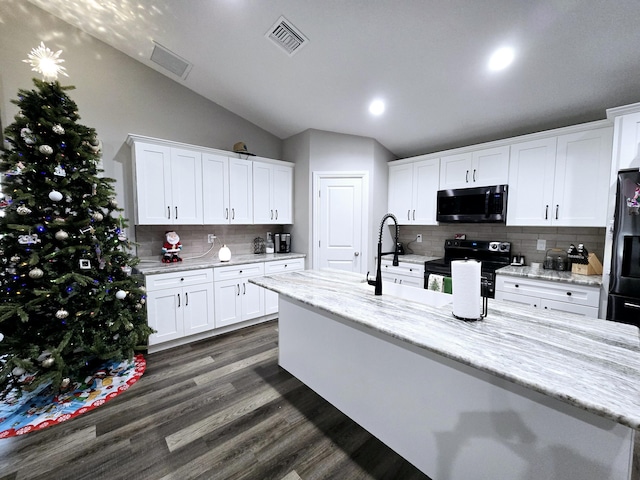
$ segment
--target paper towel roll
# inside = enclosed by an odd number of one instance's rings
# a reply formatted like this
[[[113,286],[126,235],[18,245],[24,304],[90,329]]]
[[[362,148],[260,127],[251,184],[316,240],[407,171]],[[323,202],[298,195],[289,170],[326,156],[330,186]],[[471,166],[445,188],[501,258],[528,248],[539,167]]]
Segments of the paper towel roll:
[[[451,262],[453,306],[453,315],[457,318],[465,320],[478,320],[482,318],[483,305],[481,294],[481,262],[474,260],[457,260]]]

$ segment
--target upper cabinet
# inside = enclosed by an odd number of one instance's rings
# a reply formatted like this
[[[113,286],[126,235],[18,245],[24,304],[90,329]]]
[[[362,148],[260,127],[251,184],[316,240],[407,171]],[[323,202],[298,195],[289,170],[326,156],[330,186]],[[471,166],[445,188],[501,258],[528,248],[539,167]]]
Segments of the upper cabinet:
[[[609,175],[611,166],[612,126],[581,131],[512,145],[509,172],[509,190],[507,225],[548,226],[583,226],[604,227],[606,222],[607,199],[609,190]]]
[[[136,207],[135,212],[136,223],[151,225],[195,224],[203,224],[202,191],[202,161],[200,152],[190,150],[140,142],[134,142],[134,150]]]
[[[270,223],[293,224],[292,204],[293,192],[293,164],[276,160],[262,159],[255,161],[239,158],[238,154],[162,140],[130,135],[128,141],[133,148],[135,183],[135,221],[137,225],[210,224],[259,224]],[[258,209],[254,218],[254,190],[257,195],[255,203]]]
[[[441,157],[440,180],[439,189],[443,190],[447,189],[464,188],[506,184],[508,180],[509,156],[509,145],[445,156]]]
[[[399,224],[436,225],[436,201],[439,182],[439,176],[440,162],[438,158],[431,159],[389,166],[388,195],[388,211],[397,217]]]
[[[631,107],[635,107],[636,111],[620,115],[615,118],[616,128],[616,137],[614,151],[615,170],[621,170],[640,166],[640,111],[636,110],[640,108],[640,104],[636,104]]]
[[[255,224],[291,224],[293,219],[292,204],[293,167],[288,164],[253,160],[253,216]]]

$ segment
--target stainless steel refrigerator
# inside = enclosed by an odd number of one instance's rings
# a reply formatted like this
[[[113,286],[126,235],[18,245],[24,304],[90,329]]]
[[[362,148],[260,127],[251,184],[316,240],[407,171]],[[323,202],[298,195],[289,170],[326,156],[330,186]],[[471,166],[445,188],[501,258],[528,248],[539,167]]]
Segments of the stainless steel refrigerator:
[[[640,171],[637,169],[621,170],[618,174],[611,271],[607,311],[607,319],[632,324],[640,327],[640,184]]]

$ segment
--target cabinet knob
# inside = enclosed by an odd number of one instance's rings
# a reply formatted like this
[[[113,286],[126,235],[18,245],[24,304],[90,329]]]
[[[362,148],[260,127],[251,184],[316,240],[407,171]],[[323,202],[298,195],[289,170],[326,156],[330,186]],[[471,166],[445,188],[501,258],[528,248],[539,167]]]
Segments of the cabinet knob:
[[[358,257],[360,253],[358,252],[354,252],[354,254],[357,258]]]
[[[519,288],[519,284],[515,284],[515,288]]]
[[[571,296],[572,294],[570,291],[565,293],[568,295],[566,296]]]
[[[180,281],[184,281],[184,278],[181,278]]]

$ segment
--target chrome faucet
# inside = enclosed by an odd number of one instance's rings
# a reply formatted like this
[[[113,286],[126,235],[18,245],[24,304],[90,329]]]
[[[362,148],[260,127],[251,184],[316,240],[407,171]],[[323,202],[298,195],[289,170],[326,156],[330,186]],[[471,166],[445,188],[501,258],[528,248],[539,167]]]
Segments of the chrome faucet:
[[[398,255],[398,246],[399,228],[396,217],[392,213],[387,213],[382,219],[379,232],[379,239],[377,251],[377,267],[375,280],[369,280],[367,272],[367,281],[369,285],[375,285],[374,295],[382,295],[382,286],[381,263],[381,256],[393,253],[394,254],[393,261],[393,266],[399,266]],[[395,226],[394,251],[382,253],[382,236],[384,224],[388,218],[393,219]]]

